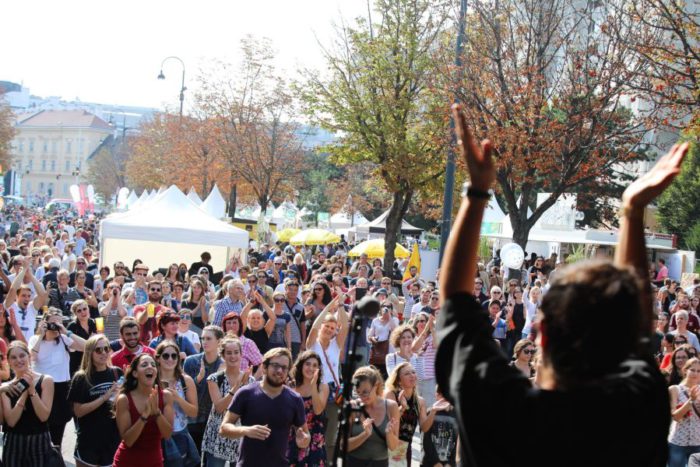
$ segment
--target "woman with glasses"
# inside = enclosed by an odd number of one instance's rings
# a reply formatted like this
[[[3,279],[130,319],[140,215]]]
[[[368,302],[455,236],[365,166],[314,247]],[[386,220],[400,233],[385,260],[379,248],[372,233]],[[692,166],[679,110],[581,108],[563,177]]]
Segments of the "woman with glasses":
[[[669,450],[668,467],[684,467],[688,464],[688,460],[691,455],[700,452],[700,410],[697,406],[700,402],[699,398],[700,394],[700,360],[691,357],[683,366],[684,377],[682,381],[669,387],[669,392],[672,421],[668,438]]]
[[[535,344],[531,341],[527,339],[522,339],[515,344],[513,352],[513,359],[510,363],[510,365],[518,369],[528,378],[535,378],[535,368],[533,364],[533,357],[535,356],[536,350]]]
[[[192,322],[192,314],[190,310],[185,309],[179,313],[180,319],[178,326],[178,335],[185,337],[191,342],[195,349],[198,354],[201,350],[201,343],[199,335],[194,331],[190,329]]]
[[[120,440],[115,420],[112,415],[114,401],[119,389],[119,382],[123,375],[122,369],[111,366],[109,340],[103,335],[98,334],[92,336],[87,340],[80,368],[72,378],[67,400],[72,403],[77,435],[74,457],[77,467],[88,467],[95,466],[106,467],[111,465]]]
[[[120,390],[116,403],[116,423],[122,440],[114,457],[113,467],[162,467],[164,462],[161,444],[162,439],[170,438],[174,421],[173,398],[172,394],[160,386],[156,361],[150,354],[142,353],[134,359],[126,370],[125,381]]]
[[[332,297],[331,291],[328,285],[323,281],[320,280],[313,283],[311,289],[311,295],[304,304],[305,308],[305,314],[308,328],[331,301]]]
[[[389,452],[398,448],[399,444],[399,422],[400,414],[398,404],[394,401],[385,399],[382,395],[382,385],[383,381],[380,373],[374,367],[362,367],[355,371],[352,381],[358,398],[353,404],[357,410],[353,411],[350,421],[350,436],[348,444],[347,467],[389,467]]]
[[[304,351],[297,359],[294,364],[290,375],[294,383],[293,390],[303,398],[306,417],[306,422],[312,440],[306,449],[298,449],[294,433],[290,431],[289,440],[289,451],[288,458],[291,466],[300,467],[325,466],[327,461],[327,455],[325,443],[326,420],[325,411],[329,395],[328,385],[322,382],[323,378],[321,357],[313,351]]]
[[[435,320],[434,316],[421,312],[416,318],[413,324],[413,328],[417,336],[414,340],[412,350],[418,357],[418,362],[417,367],[423,369],[419,375],[418,388],[420,393],[425,400],[427,406],[432,406],[436,399],[436,390],[437,384],[435,376],[435,359],[437,344],[437,336],[435,332]]]
[[[345,295],[339,295],[329,303],[313,324],[307,337],[306,348],[313,351],[322,358],[322,382],[329,385],[329,395],[326,413],[328,422],[325,435],[328,457],[332,456],[335,447],[338,422],[338,407],[336,400],[340,390],[340,364],[342,352],[345,346],[349,325],[348,316],[344,307],[339,304],[345,299]]]
[[[221,342],[219,349],[221,358],[224,360],[225,368],[207,378],[208,388],[212,403],[212,408],[207,423],[202,444],[202,449],[207,467],[224,467],[227,461],[233,466],[238,460],[240,439],[233,439],[220,436],[219,431],[223,418],[236,393],[241,387],[255,381],[251,376],[252,367],[242,373],[240,368],[241,362],[241,342],[236,338],[227,335]]]
[[[3,385],[0,393],[4,438],[2,460],[4,467],[25,467],[46,465],[52,453],[51,439],[48,422],[54,396],[54,386],[52,378],[32,369],[30,351],[25,342],[15,341],[9,345],[7,357],[14,376],[10,384]]]
[[[667,372],[667,377],[669,386],[679,384],[684,377],[683,368],[687,361],[697,356],[697,352],[693,347],[686,344],[683,344],[676,348],[672,354],[671,360],[671,364]]]
[[[669,339],[672,344],[671,349],[667,352],[665,354],[660,365],[660,370],[668,370],[672,362],[672,355],[673,351],[683,345],[687,344],[688,342],[685,336],[677,336],[670,332],[666,334],[664,341]]]
[[[391,374],[398,365],[405,362],[410,363],[420,374],[419,367],[419,361],[418,357],[412,350],[413,343],[416,336],[415,329],[409,324],[404,324],[393,330],[390,336],[390,342],[395,352],[386,354],[385,364],[387,373]],[[420,317],[416,318],[427,321],[425,317]]]
[[[40,373],[51,376],[54,383],[53,400],[49,422],[52,443],[56,446],[61,446],[66,424],[71,419],[71,412],[67,397],[71,379],[70,372],[70,350],[83,352],[85,343],[81,337],[66,329],[63,325],[62,312],[55,308],[49,308],[44,314],[41,321],[37,326],[37,334],[30,338],[29,343],[35,370]]]
[[[275,325],[272,332],[269,337],[268,345],[268,349],[280,347],[286,347],[291,353],[291,326],[292,316],[284,309],[285,296],[284,292],[275,292],[273,295],[274,304],[273,311],[275,318]]]
[[[398,405],[400,415],[398,432],[399,444],[396,449],[390,451],[389,465],[393,467],[411,466],[412,442],[417,426],[420,426],[420,431],[425,433],[431,428],[437,411],[447,408],[447,404],[443,402],[436,402],[428,409],[423,398],[418,394],[417,387],[418,380],[415,368],[409,362],[403,362],[394,368],[387,380],[384,396],[387,400],[395,401]]]
[[[105,299],[98,307],[101,316],[104,320],[104,334],[112,341],[120,338],[119,331],[119,327],[121,319],[129,315],[127,308],[122,298],[122,290],[119,284],[115,281],[110,281],[106,287],[104,295]]]
[[[70,307],[75,319],[68,324],[67,329],[71,332],[86,341],[92,336],[97,333],[97,329],[95,321],[90,316],[90,312],[88,304],[85,300],[76,300]],[[81,366],[83,358],[83,352],[79,351],[74,351],[70,353],[70,374],[74,375]]]
[[[203,329],[205,327],[205,323],[209,322],[209,315],[210,305],[207,296],[207,290],[205,284],[201,281],[195,278],[191,283],[188,291],[185,295],[183,300],[180,306],[181,310],[187,309],[192,311],[192,323],[196,326]]]
[[[98,302],[97,297],[93,291],[90,288],[86,287],[86,279],[88,272],[79,269],[75,274],[75,286],[69,289],[69,295],[76,295],[81,299],[88,303],[91,318],[99,316],[98,309]]]
[[[158,367],[158,376],[162,387],[168,390],[172,396],[173,401],[174,417],[171,438],[163,441],[163,453],[166,467],[193,467],[199,464],[199,454],[196,446],[187,428],[188,417],[196,417],[198,412],[197,390],[193,380],[190,376],[182,372],[180,350],[173,341],[164,341],[157,346],[155,354]]]

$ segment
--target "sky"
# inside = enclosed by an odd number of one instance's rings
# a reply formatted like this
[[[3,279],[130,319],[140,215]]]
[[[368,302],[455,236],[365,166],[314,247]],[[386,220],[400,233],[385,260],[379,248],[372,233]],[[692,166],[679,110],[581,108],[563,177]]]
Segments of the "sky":
[[[121,0],[117,2],[98,0],[23,0],[4,2],[0,22],[0,79],[23,84],[31,93],[42,97],[59,96],[65,99],[108,104],[141,106],[159,108],[178,105],[182,68],[175,60],[164,63],[165,80],[157,80],[162,60],[171,55],[181,57],[186,67],[186,86],[191,90],[196,87],[196,75],[215,59],[238,63],[240,40],[247,35],[270,38],[277,53],[277,62],[289,77],[295,76],[298,67],[324,68],[319,43],[327,44],[334,35],[334,25],[367,13],[367,0],[264,0],[252,1],[230,0]]]

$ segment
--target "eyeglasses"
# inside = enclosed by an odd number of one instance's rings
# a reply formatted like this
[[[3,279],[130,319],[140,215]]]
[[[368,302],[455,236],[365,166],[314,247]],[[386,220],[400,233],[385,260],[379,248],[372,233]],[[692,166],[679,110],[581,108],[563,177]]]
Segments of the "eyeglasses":
[[[77,311],[80,312],[85,311],[89,311],[89,308],[87,307],[80,307],[82,308],[78,308]]]
[[[178,356],[178,354],[174,353],[162,353],[159,357],[165,360],[169,360],[171,359],[173,360],[177,360]]]
[[[425,323],[428,321],[424,319],[420,319],[415,321],[417,323]]]
[[[312,290],[317,291],[323,291],[323,288],[315,288]]]
[[[192,319],[192,315],[190,314],[184,314],[180,316],[182,320],[186,320],[191,321]]]
[[[372,389],[367,389],[369,390],[360,391],[356,391],[357,395],[361,397],[367,397],[372,393]]]
[[[273,363],[269,363],[268,367],[272,368],[275,371],[279,371],[286,372],[289,370],[289,366],[281,365],[277,363],[271,362]]]
[[[287,287],[297,287],[300,285],[297,283],[289,283],[288,282]]]
[[[502,292],[500,291],[494,291],[490,293],[495,294],[499,294],[499,296]]]
[[[101,355],[101,354],[105,354],[109,352],[110,348],[109,346],[103,346],[101,347],[95,347],[94,352]]]
[[[258,276],[258,279],[261,280],[265,280],[266,278],[266,276]]]
[[[161,292],[162,289],[158,288],[150,288],[149,291],[154,292]]]
[[[483,285],[483,282],[475,282],[475,285]]]
[[[523,350],[522,353],[528,355],[534,355],[536,352],[537,351],[533,349],[529,349],[527,350]]]
[[[80,261],[76,262],[77,265],[84,265],[87,263]]]
[[[431,297],[431,300],[435,301],[439,300],[439,297]]]
[[[257,279],[252,279],[252,278],[247,281],[251,284],[253,284],[257,282]]]
[[[285,301],[285,299],[283,298],[276,298],[275,297],[274,302],[279,303],[281,303]]]

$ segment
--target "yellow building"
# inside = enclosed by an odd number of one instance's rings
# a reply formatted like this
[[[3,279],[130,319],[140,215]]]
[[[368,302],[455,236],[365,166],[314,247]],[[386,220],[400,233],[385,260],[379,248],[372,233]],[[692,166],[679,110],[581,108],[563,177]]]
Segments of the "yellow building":
[[[80,183],[83,174],[87,167],[86,161],[113,132],[112,126],[98,117],[83,110],[44,110],[42,111],[18,115],[15,124],[16,134],[12,144],[14,167],[20,179],[20,192],[23,197],[34,199],[70,198],[69,185]]]

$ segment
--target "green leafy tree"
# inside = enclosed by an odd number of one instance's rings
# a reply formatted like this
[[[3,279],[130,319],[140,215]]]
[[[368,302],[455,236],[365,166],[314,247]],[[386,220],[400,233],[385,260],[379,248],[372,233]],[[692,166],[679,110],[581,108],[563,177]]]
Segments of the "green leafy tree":
[[[444,171],[444,154],[446,143],[445,119],[447,101],[437,101],[427,85],[434,70],[434,57],[449,12],[450,2],[421,0],[376,0],[373,12],[366,18],[358,18],[353,25],[342,24],[335,42],[322,50],[329,70],[327,74],[308,69],[303,73],[305,80],[299,90],[311,119],[321,126],[343,136],[335,143],[325,148],[339,165],[366,163],[372,165],[372,174],[392,196],[386,225],[384,265],[386,270],[391,271],[400,224],[417,192],[441,176]]]
[[[661,224],[668,232],[678,235],[680,244],[687,248],[695,249],[697,245],[691,246],[688,242],[689,238],[693,243],[697,238],[697,232],[691,232],[700,219],[700,147],[697,143],[697,138],[692,145],[682,167],[682,171],[670,187],[663,193],[658,202],[658,218]]]
[[[2,98],[2,94],[0,92],[0,164],[1,168],[0,172],[4,172],[9,169],[12,163],[11,148],[11,142],[15,134],[15,130],[13,126],[14,115],[9,106],[4,101]]]

